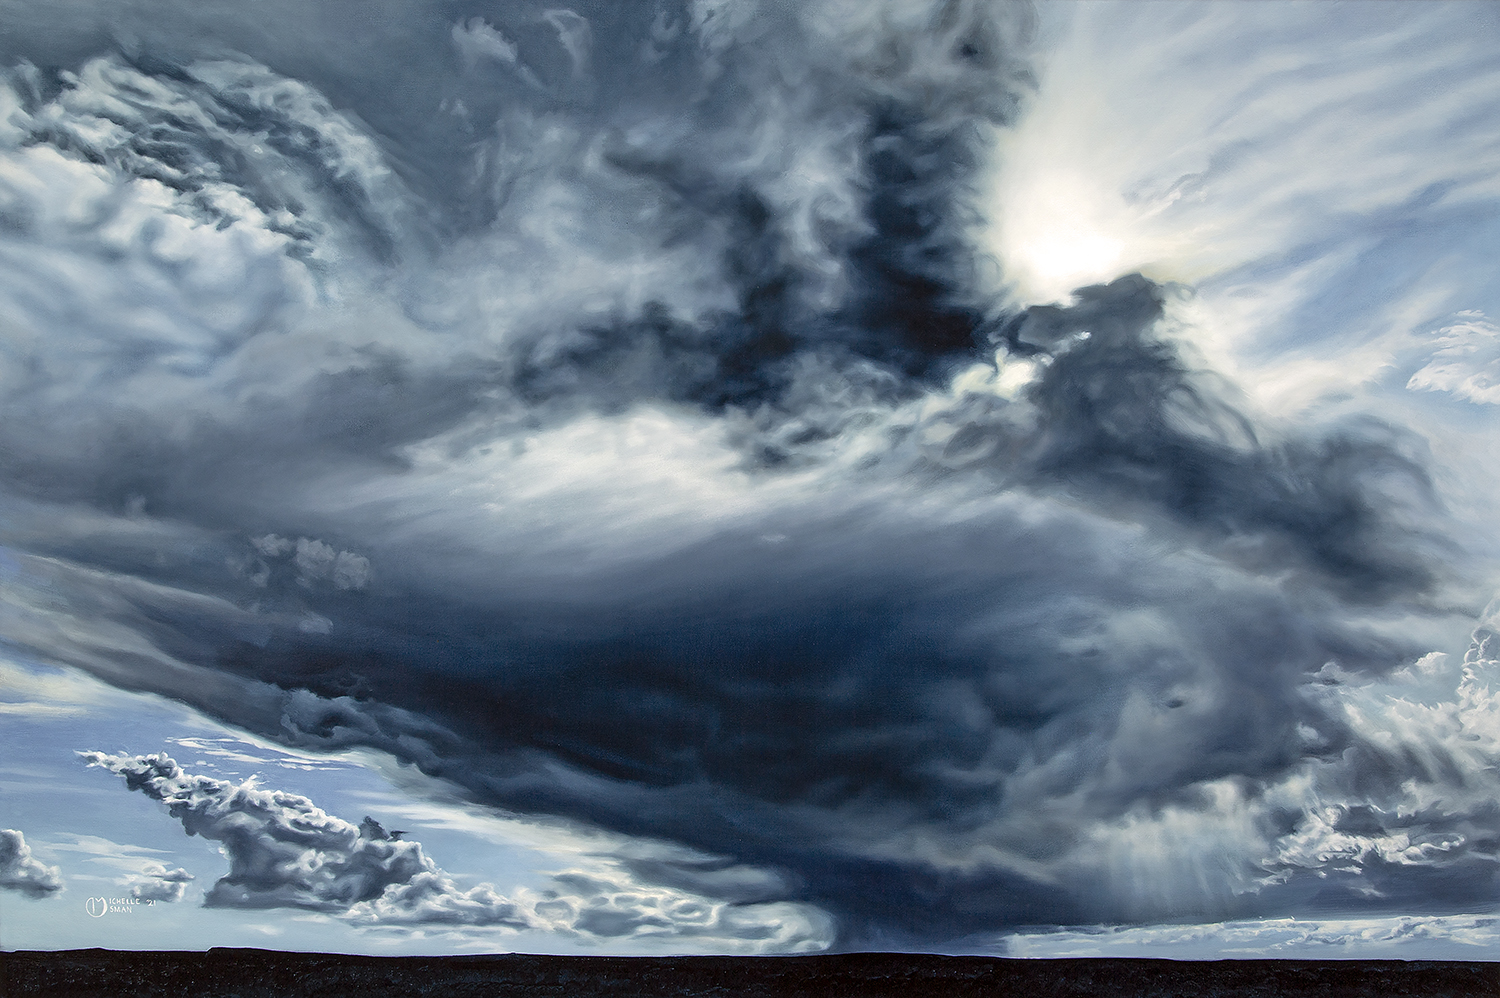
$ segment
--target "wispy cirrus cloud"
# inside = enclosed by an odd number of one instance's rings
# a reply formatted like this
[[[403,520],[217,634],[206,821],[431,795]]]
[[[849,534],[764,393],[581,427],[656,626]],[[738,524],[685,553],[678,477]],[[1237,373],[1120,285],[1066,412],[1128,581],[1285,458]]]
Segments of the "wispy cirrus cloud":
[[[1500,406],[1500,330],[1481,313],[1473,312],[1463,316],[1461,321],[1438,330],[1434,337],[1434,349],[1428,362],[1409,379],[1406,387],[1413,390],[1442,391],[1474,403]]]

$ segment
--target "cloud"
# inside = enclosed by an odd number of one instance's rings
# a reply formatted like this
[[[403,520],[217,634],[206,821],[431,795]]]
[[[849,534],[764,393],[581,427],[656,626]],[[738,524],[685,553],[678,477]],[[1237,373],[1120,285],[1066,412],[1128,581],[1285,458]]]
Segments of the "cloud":
[[[1143,956],[1194,959],[1236,958],[1337,959],[1346,956],[1401,958],[1396,954],[1411,954],[1412,958],[1474,959],[1500,941],[1500,921],[1489,915],[1450,915],[1352,919],[1286,918],[1196,925],[1112,926],[1013,935],[1005,938],[1007,955],[1028,958],[1113,957]]]
[[[1436,334],[1437,347],[1424,367],[1413,374],[1406,385],[1407,389],[1448,392],[1470,402],[1494,405],[1500,404],[1500,331],[1480,313],[1472,313],[1461,322],[1441,328]]]
[[[487,882],[466,889],[425,855],[421,845],[367,817],[357,826],[326,813],[306,797],[258,787],[253,779],[238,784],[189,774],[166,755],[122,756],[85,751],[83,760],[125,777],[127,786],[163,803],[188,833],[219,842],[232,867],[204,896],[205,907],[249,909],[297,908],[333,914],[363,927],[541,929],[587,940],[678,939],[724,948],[766,952],[817,949],[827,946],[831,929],[825,915],[801,905],[785,903],[744,904],[743,885],[752,878],[760,882],[754,897],[781,893],[770,879],[702,856],[690,862],[630,863],[612,877],[572,869],[552,875],[548,888],[505,897]],[[135,898],[179,901],[192,874],[150,862],[127,885]],[[669,881],[685,879],[701,893],[688,893]],[[624,870],[659,874],[638,880]]]
[[[88,752],[81,755],[88,762],[124,776],[128,786],[164,803],[188,833],[221,842],[232,867],[205,895],[204,906],[252,909],[286,907],[341,913],[356,905],[389,895],[392,910],[408,910],[421,903],[438,904],[437,895],[469,912],[470,924],[523,926],[511,903],[486,889],[460,893],[423,852],[420,843],[394,840],[372,819],[356,826],[327,814],[303,796],[256,788],[253,780],[238,784],[188,774],[166,755],[127,757]]]
[[[977,2],[480,4],[459,20],[441,4],[381,2],[379,37],[350,33],[340,5],[171,3],[150,15],[52,0],[15,14],[0,139],[0,375],[6,510],[0,630],[31,656],[83,669],[122,688],[168,695],[265,741],[306,753],[368,747],[444,780],[478,804],[561,818],[685,850],[563,870],[536,896],[463,886],[420,849],[326,814],[305,798],[185,773],[165,756],[91,756],[225,846],[232,868],[205,895],[215,907],[302,907],[369,924],[548,929],[589,938],[688,938],[789,949],[838,938],[924,944],[1002,925],[1235,917],[1333,901],[1352,908],[1466,902],[1489,884],[1481,804],[1444,812],[1432,801],[1482,772],[1488,742],[1422,742],[1430,717],[1385,686],[1432,651],[1461,656],[1487,562],[1446,517],[1429,442],[1355,399],[1287,420],[1268,417],[1207,361],[1183,319],[1186,290],[1110,267],[1060,305],[1008,306],[984,234],[983,183],[1034,86],[1029,9]],[[1217,274],[1276,252],[1306,185],[1285,176],[1266,187],[1279,224],[1263,233],[1245,208]],[[1280,133],[1262,107],[1291,92],[1322,122],[1343,122],[1355,70],[1333,87],[1276,85],[1230,131],[1246,141]],[[1211,179],[1243,194],[1266,180],[1248,162],[1216,159]],[[1456,677],[1431,710],[1474,714]],[[1412,780],[1434,797],[1413,812],[1400,789]],[[1406,180],[1374,200],[1410,202]]]
[[[1196,804],[1137,810],[1118,826],[1099,830],[1096,846],[1107,851],[1134,843],[1134,865],[1128,881],[1136,887],[1136,915],[1169,910],[1160,900],[1175,883],[1219,879],[1236,898],[1223,900],[1224,911],[1305,912],[1310,905],[1322,913],[1399,912],[1411,914],[1486,911],[1500,879],[1500,840],[1496,836],[1496,761],[1500,759],[1494,686],[1500,671],[1492,605],[1457,670],[1442,666],[1438,655],[1386,681],[1363,680],[1330,666],[1306,689],[1306,697],[1329,706],[1328,718],[1340,717],[1351,735],[1344,752],[1318,752],[1327,735],[1309,726],[1296,734],[1309,748],[1308,759],[1249,794],[1237,780],[1205,784]],[[1456,689],[1433,688],[1438,678],[1456,680]],[[1110,861],[1094,866],[1105,877]]]
[[[472,66],[481,57],[488,57],[512,65],[517,61],[518,47],[501,32],[481,18],[475,17],[463,23],[454,25],[451,33],[454,45],[466,62]]]
[[[196,765],[232,772],[229,768],[237,764],[248,765],[253,771],[269,766],[307,771],[318,770],[335,771],[345,769],[351,764],[343,761],[289,751],[274,745],[257,744],[238,737],[226,736],[217,738],[195,737],[182,737],[166,739],[171,743],[198,754]]]
[[[1349,724],[1363,736],[1348,758],[1309,768],[1319,806],[1310,807],[1295,828],[1278,840],[1265,866],[1279,877],[1295,869],[1310,869],[1327,882],[1321,893],[1329,900],[1357,895],[1395,900],[1416,910],[1446,895],[1470,896],[1500,885],[1500,809],[1496,805],[1495,762],[1500,759],[1500,698],[1494,686],[1500,677],[1500,644],[1493,607],[1475,633],[1460,666],[1457,688],[1451,699],[1426,704],[1398,686],[1385,690],[1366,688],[1339,698]]]
[[[54,849],[81,854],[87,864],[111,868],[121,874],[115,878],[115,884],[135,897],[144,900],[172,902],[179,901],[184,897],[187,884],[196,878],[182,867],[170,868],[152,857],[165,851],[116,842],[96,836],[68,835],[67,840],[53,845]],[[90,874],[77,874],[86,879],[104,879]]]
[[[761,953],[812,952],[826,949],[834,939],[834,927],[828,915],[808,905],[782,902],[737,903],[710,884],[698,883],[695,891],[685,891],[634,870],[637,876],[602,875],[577,871],[555,874],[549,887],[536,893],[530,903],[540,928],[602,941],[628,939],[639,941],[680,940],[723,951]]]
[[[132,897],[143,900],[175,902],[183,899],[187,884],[196,878],[184,869],[178,868],[169,870],[160,864],[152,864],[142,869],[139,875],[131,879],[127,885]]]
[[[303,586],[312,586],[315,581],[329,580],[337,589],[362,589],[369,584],[371,573],[369,559],[352,552],[337,550],[325,542],[303,537],[294,541],[271,534],[251,539],[251,546],[264,560],[255,561],[253,569],[248,565],[240,566],[257,586],[267,585],[273,573],[270,564],[283,560],[290,555],[297,583]]]
[[[1002,259],[1004,277],[1026,304],[1064,299],[1074,288],[1138,269],[1158,280],[1212,286],[1219,277],[1245,297],[1278,297],[1282,267],[1324,269],[1323,280],[1377,270],[1367,244],[1347,257],[1335,234],[1399,244],[1453,224],[1449,209],[1492,203],[1500,148],[1494,129],[1470,127],[1471,115],[1495,109],[1496,65],[1478,38],[1493,26],[1489,16],[1455,9],[1418,20],[1394,17],[1374,5],[1329,10],[1282,3],[1239,11],[1230,5],[1179,7],[1161,3],[1142,10],[1108,5],[1047,10],[1057,38],[1043,63],[1030,114],[998,139],[1001,151],[987,180],[992,196],[983,237]],[[1447,89],[1439,99],[1413,89],[1419,81],[1439,79]],[[1345,302],[1345,311],[1367,314],[1381,297]],[[1288,331],[1251,327],[1246,336],[1281,338]],[[1441,162],[1425,152],[1442,147],[1454,159]]]
[[[37,899],[49,896],[61,890],[63,885],[59,868],[47,865],[35,859],[21,832],[13,829],[0,829],[0,886],[23,893],[30,898]]]

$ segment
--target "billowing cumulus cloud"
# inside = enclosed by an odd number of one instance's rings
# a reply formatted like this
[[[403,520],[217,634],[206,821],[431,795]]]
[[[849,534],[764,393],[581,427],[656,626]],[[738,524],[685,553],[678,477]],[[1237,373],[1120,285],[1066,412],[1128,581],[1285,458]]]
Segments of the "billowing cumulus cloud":
[[[0,886],[20,892],[31,898],[46,897],[62,889],[61,871],[58,867],[45,865],[33,856],[22,832],[11,829],[0,829]]]
[[[187,884],[196,878],[182,868],[168,869],[160,864],[149,864],[139,874],[131,878],[127,886],[132,897],[142,900],[174,902],[183,900]]]
[[[85,761],[124,776],[127,786],[165,804],[187,833],[221,843],[232,869],[205,894],[205,907],[256,908],[288,907],[339,913],[380,898],[383,908],[399,914],[425,908],[429,920],[442,920],[441,913],[450,912],[463,924],[524,926],[515,905],[484,886],[462,893],[423,852],[419,843],[392,838],[377,822],[367,818],[359,827],[325,813],[305,797],[186,773],[166,755],[131,757],[85,752]],[[164,872],[155,879],[167,884],[177,875]]]
[[[828,918],[813,908],[789,903],[753,903],[758,897],[740,893],[750,881],[773,879],[754,870],[732,869],[710,857],[659,857],[615,864],[615,871],[566,870],[555,873],[544,890],[521,889],[509,898],[486,882],[466,889],[425,854],[421,844],[367,816],[357,826],[325,812],[304,796],[259,787],[254,778],[241,784],[188,773],[166,755],[127,756],[84,751],[82,759],[124,777],[127,786],[163,803],[188,834],[219,842],[231,869],[204,894],[205,907],[251,909],[296,908],[334,914],[362,927],[396,927],[540,929],[583,940],[680,939],[745,952],[820,949],[829,942]],[[179,901],[192,874],[155,863],[144,865],[129,885],[134,898]]]
[[[206,904],[331,910],[359,923],[547,928],[605,938],[686,932],[786,949],[839,939],[924,943],[1017,924],[1224,918],[1318,906],[1476,905],[1493,894],[1495,813],[1464,788],[1483,784],[1495,747],[1466,728],[1488,724],[1488,650],[1454,675],[1487,572],[1449,527],[1427,439],[1352,402],[1277,422],[1206,365],[1184,326],[1186,289],[1119,272],[1052,305],[1008,305],[983,233],[990,160],[1034,90],[1033,12],[1022,5],[945,0],[791,3],[380,4],[378,36],[349,31],[350,4],[188,4],[109,10],[58,0],[13,10],[0,128],[0,456],[5,461],[1,627],[18,646],[130,689],[163,693],[269,740],[304,749],[373,748],[445,779],[476,802],[675,843],[696,859],[561,873],[545,898],[460,887],[414,844],[329,816],[304,798],[188,775],[164,757],[92,756],[226,846],[232,865]],[[1479,375],[1440,368],[1411,386],[1471,393]]]

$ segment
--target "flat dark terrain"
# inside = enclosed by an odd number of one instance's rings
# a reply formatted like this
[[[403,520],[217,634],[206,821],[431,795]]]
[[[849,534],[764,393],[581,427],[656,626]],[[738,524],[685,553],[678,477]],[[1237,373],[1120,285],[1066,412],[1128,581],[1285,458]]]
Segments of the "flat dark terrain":
[[[1447,998],[1451,996],[1500,996],[1500,962],[1243,960],[1204,962],[1121,959],[1020,960],[904,954],[859,954],[786,957],[709,957],[641,958],[506,955],[451,957],[369,957],[218,948],[203,952],[143,952],[94,950],[1,952],[0,995],[118,998],[134,995],[255,998],[429,996],[501,996],[505,998],[615,996],[900,996],[1089,996],[1319,996],[1323,998]]]

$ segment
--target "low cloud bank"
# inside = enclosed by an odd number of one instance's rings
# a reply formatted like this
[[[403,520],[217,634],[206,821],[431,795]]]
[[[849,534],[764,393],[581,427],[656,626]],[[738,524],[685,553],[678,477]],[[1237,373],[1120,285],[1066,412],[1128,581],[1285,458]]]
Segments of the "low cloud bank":
[[[358,826],[326,813],[304,796],[259,787],[253,779],[239,784],[187,773],[166,755],[127,756],[84,751],[84,761],[124,777],[127,787],[163,803],[189,834],[220,842],[231,868],[204,896],[204,907],[250,909],[295,908],[332,914],[360,926],[398,929],[489,928],[552,931],[583,940],[674,939],[744,951],[793,951],[822,948],[829,942],[829,921],[817,911],[793,904],[740,904],[626,877],[610,878],[580,871],[556,873],[545,890],[519,890],[512,899],[485,882],[466,889],[425,854],[422,845],[366,816]],[[192,876],[181,869],[169,871],[144,870],[132,894],[143,899],[178,901]]]

